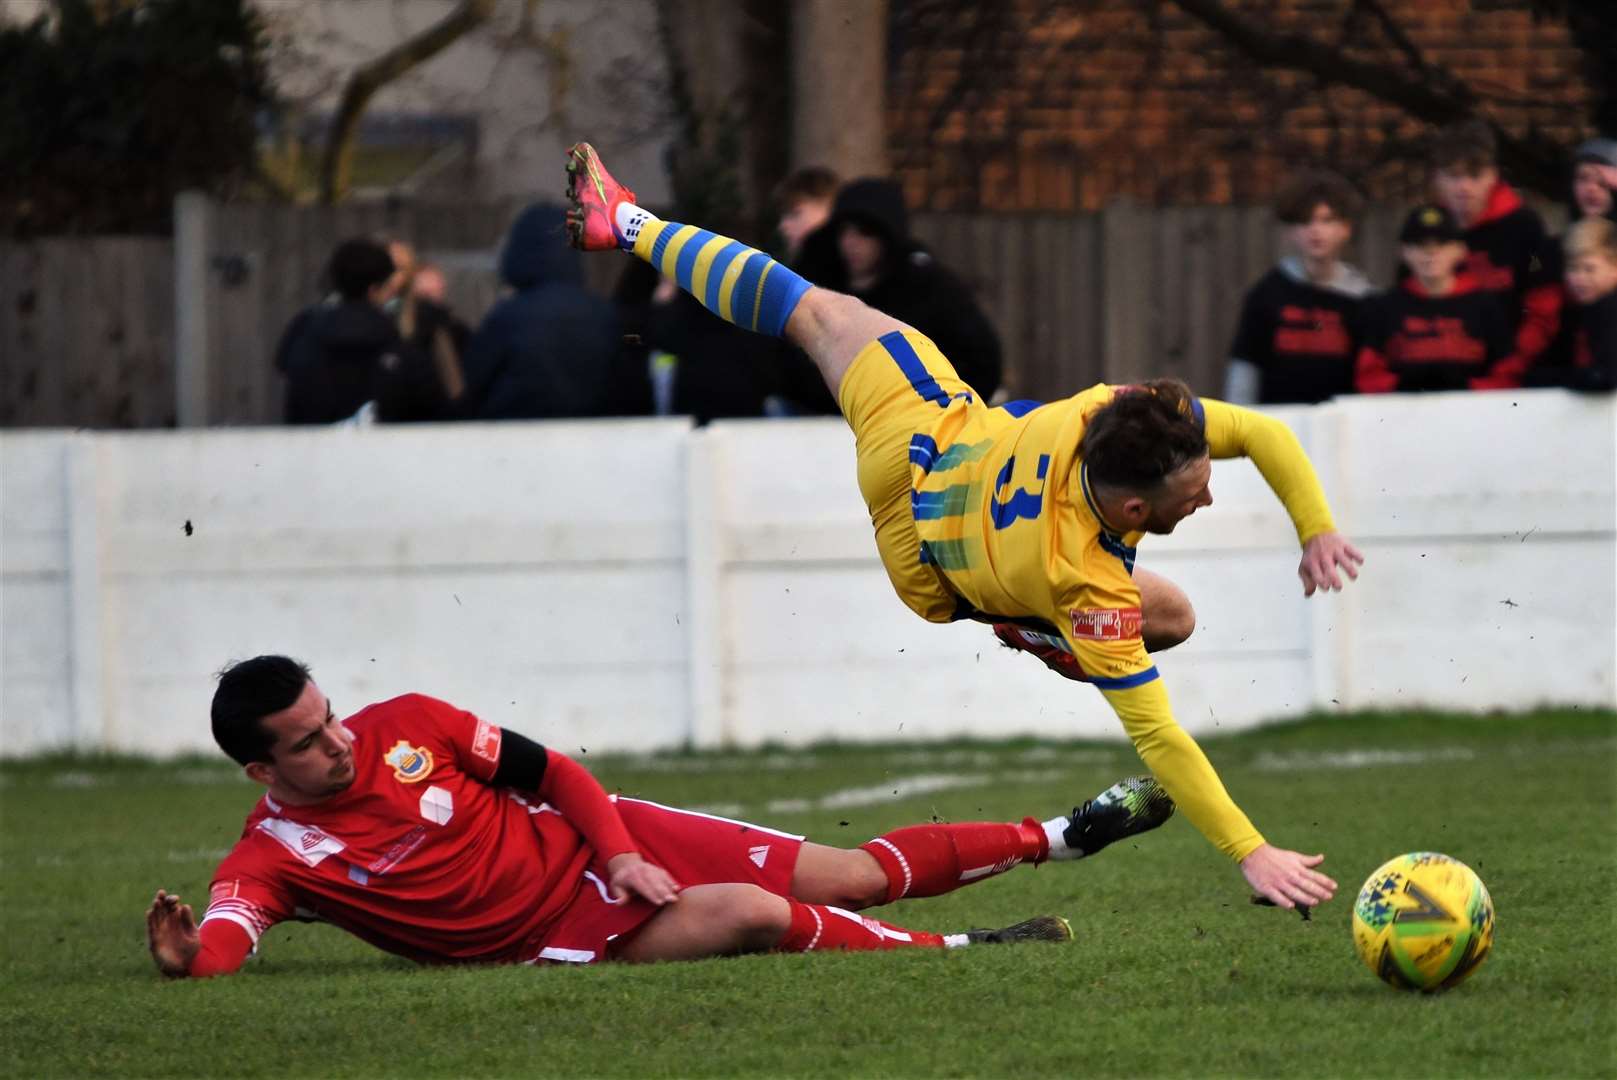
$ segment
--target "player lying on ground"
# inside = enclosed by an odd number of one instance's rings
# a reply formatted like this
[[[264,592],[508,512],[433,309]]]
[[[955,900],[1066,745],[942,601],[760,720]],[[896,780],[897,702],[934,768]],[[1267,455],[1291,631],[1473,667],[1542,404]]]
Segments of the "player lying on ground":
[[[1173,812],[1172,802],[1149,777],[1125,779],[1071,813],[1044,822],[937,824],[898,829],[854,849],[833,848],[760,826],[608,794],[573,760],[431,697],[408,695],[370,706],[341,722],[302,663],[269,655],[237,664],[223,674],[211,708],[214,738],[267,792],[249,816],[241,838],[216,871],[201,926],[180,898],[159,889],[147,913],[148,940],[157,967],[167,975],[208,976],[236,971],[268,927],[287,919],[328,921],[387,951],[425,962],[569,962],[677,960],[758,951],[864,950],[1071,939],[1070,925],[1055,915],[1000,929],[941,934],[905,929],[853,912],[902,898],[938,895],[1027,863],[1077,859],[1162,824]]]
[[[1170,533],[1181,519],[1210,504],[1210,458],[1250,457],[1285,506],[1304,546],[1299,571],[1305,594],[1342,587],[1339,570],[1354,578],[1362,555],[1338,532],[1309,460],[1286,425],[1255,412],[1194,396],[1178,381],[1161,380],[1137,387],[1097,386],[1055,403],[1015,402],[992,408],[965,384],[926,337],[854,298],[815,287],[759,251],[695,227],[658,220],[606,172],[593,148],[583,142],[569,150],[569,239],[583,250],[623,249],[652,264],[722,318],[753,331],[787,338],[812,357],[855,434],[860,489],[869,508],[882,561],[900,597],[914,612],[935,623],[970,618],[991,623],[1002,644],[1034,653],[1061,675],[1095,684],[1108,699],[1147,766],[1193,824],[1233,860],[1261,896],[1285,908],[1329,900],[1336,884],[1315,868],[1324,858],[1270,846],[1231,799],[1202,751],[1173,718],[1166,692],[1149,655],[1185,640],[1194,628],[1194,613],[1185,594],[1165,578],[1134,567],[1135,545],[1145,532]]]

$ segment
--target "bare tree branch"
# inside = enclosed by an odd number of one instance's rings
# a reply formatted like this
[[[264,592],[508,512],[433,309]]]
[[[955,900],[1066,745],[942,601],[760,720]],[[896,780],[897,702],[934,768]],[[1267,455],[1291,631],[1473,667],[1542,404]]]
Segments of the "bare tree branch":
[[[436,24],[355,70],[345,86],[336,115],[328,132],[320,173],[320,197],[322,202],[333,203],[346,192],[351,174],[353,139],[366,106],[377,91],[412,68],[429,59],[490,18],[496,0],[461,0],[452,11]]]
[[[1333,84],[1354,88],[1395,106],[1413,118],[1435,125],[1444,125],[1479,114],[1482,98],[1475,89],[1448,71],[1426,65],[1414,71],[1400,66],[1360,60],[1304,34],[1271,31],[1266,25],[1233,11],[1219,0],[1171,0],[1178,8],[1211,28],[1241,52],[1263,66],[1292,69],[1312,74],[1322,85]],[[1483,115],[1495,130],[1502,163],[1512,168],[1518,181],[1541,191],[1554,190],[1564,163],[1564,150],[1537,138],[1518,138]],[[1392,19],[1377,6],[1374,10],[1385,27]]]

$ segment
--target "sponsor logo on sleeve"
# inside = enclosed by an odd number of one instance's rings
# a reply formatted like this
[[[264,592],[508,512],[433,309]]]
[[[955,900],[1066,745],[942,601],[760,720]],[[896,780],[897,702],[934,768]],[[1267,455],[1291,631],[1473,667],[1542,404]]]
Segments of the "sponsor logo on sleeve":
[[[228,881],[217,881],[210,887],[210,904],[223,900],[233,899],[238,895],[239,887],[239,882],[235,880]]]
[[[493,764],[498,764],[501,744],[501,731],[498,726],[479,719],[472,744],[473,754]]]
[[[1116,641],[1137,639],[1141,634],[1141,610],[1137,608],[1079,608],[1071,610],[1072,638],[1082,640]]]
[[[395,778],[402,783],[414,783],[424,779],[432,772],[434,761],[431,752],[424,747],[413,747],[405,740],[400,740],[383,755],[385,763],[393,768]]]

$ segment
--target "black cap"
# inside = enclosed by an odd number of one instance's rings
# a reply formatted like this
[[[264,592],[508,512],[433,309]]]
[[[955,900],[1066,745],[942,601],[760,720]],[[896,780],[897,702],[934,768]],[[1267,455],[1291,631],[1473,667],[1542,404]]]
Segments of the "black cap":
[[[1452,216],[1440,206],[1428,204],[1415,208],[1405,220],[1399,235],[1400,242],[1406,244],[1417,244],[1434,241],[1445,242],[1464,242],[1464,234]]]

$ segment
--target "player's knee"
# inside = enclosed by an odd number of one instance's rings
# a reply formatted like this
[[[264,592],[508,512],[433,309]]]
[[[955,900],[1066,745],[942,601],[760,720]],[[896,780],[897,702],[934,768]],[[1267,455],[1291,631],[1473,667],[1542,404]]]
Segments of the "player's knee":
[[[725,897],[725,918],[734,934],[736,947],[744,952],[771,948],[779,942],[790,927],[790,907],[784,899],[756,885],[739,885]]]
[[[1195,630],[1196,615],[1193,606],[1185,595],[1181,593],[1169,601],[1158,605],[1149,612],[1144,622],[1142,631],[1148,651],[1156,652],[1171,648],[1188,640]]]
[[[887,903],[890,884],[886,873],[873,855],[861,849],[848,851],[850,864],[847,885],[847,894],[840,905],[857,910]]]

